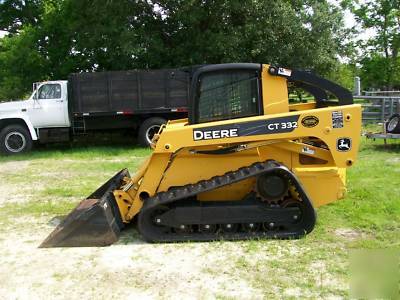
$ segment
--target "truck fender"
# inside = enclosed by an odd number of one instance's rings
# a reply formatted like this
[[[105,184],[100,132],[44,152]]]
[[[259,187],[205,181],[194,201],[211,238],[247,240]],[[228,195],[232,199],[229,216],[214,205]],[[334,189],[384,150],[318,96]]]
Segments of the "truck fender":
[[[26,116],[17,114],[15,115],[10,115],[5,118],[0,118],[0,122],[2,120],[17,119],[23,121],[28,129],[30,133],[32,140],[36,141],[37,139],[38,141],[38,137],[34,127],[33,126],[30,120]]]

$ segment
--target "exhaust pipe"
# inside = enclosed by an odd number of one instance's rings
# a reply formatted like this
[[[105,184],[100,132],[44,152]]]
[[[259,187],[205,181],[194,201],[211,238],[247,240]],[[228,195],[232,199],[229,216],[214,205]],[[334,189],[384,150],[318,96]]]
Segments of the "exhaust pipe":
[[[120,233],[124,226],[118,207],[113,194],[114,190],[120,188],[125,177],[130,177],[129,173],[127,169],[123,169],[98,189],[91,195],[79,203],[77,207],[67,216],[41,244],[38,248],[65,247],[98,247],[110,245],[118,241]]]

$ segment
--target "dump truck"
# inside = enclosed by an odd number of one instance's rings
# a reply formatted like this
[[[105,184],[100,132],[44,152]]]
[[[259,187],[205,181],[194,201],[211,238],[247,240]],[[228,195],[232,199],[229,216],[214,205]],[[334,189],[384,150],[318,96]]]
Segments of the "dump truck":
[[[91,195],[81,202],[54,230],[42,243],[41,247],[98,246],[109,245],[117,241],[120,233],[127,224],[136,221],[138,230],[143,239],[149,242],[166,242],[231,240],[261,238],[286,239],[299,238],[311,232],[316,224],[316,208],[343,198],[346,193],[346,170],[355,163],[360,140],[361,126],[361,106],[355,104],[349,91],[334,83],[307,71],[295,70],[264,64],[244,63],[203,66],[194,73],[191,83],[189,118],[170,121],[152,139],[153,152],[132,177],[124,168]],[[288,87],[301,88],[314,96],[315,100],[304,103],[289,103]]]
[[[48,81],[33,84],[33,91],[28,100],[0,103],[0,153],[8,155],[23,153],[31,150],[33,143],[45,144],[59,142],[68,142],[76,136],[97,132],[127,130],[130,135],[136,135],[139,143],[143,146],[149,146],[153,135],[158,132],[160,126],[170,120],[184,118],[188,116],[188,101],[192,66],[177,69],[139,70],[75,73],[70,75],[68,80]]]

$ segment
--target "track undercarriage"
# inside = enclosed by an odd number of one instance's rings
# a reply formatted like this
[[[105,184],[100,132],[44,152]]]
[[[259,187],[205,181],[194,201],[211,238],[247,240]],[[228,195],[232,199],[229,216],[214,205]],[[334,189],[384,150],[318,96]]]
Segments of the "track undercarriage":
[[[276,239],[293,238],[298,238],[312,231],[315,224],[316,217],[314,209],[308,197],[294,175],[286,168],[275,161],[260,162],[232,172],[193,184],[173,188],[166,192],[159,193],[146,200],[143,208],[138,218],[138,228],[141,234],[149,242],[169,242],[223,240],[236,240],[256,238],[272,238]],[[196,201],[196,195],[203,192],[212,190],[253,177],[261,177],[268,176],[267,178],[279,177],[288,186],[280,191],[276,191],[276,195],[263,195],[256,191],[250,193],[241,201]]]

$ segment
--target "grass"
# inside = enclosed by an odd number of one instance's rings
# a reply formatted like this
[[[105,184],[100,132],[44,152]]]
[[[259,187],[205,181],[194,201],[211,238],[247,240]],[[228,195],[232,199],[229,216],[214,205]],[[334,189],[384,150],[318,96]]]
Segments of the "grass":
[[[348,284],[349,254],[352,249],[391,248],[400,249],[400,143],[394,143],[384,148],[382,141],[371,141],[363,140],[356,165],[348,170],[348,194],[345,199],[318,209],[318,223],[313,233],[302,239],[291,241],[270,241],[260,240],[236,242],[218,242],[206,244],[207,252],[220,253],[221,265],[217,268],[205,267],[204,272],[210,276],[217,276],[222,273],[245,280],[252,287],[261,291],[265,298],[276,299],[278,294],[288,299],[307,298],[349,297]],[[43,148],[28,155],[13,157],[0,157],[0,173],[2,186],[9,186],[23,201],[19,202],[11,201],[0,207],[0,228],[13,223],[15,217],[33,217],[44,216],[49,217],[66,214],[76,205],[78,201],[91,193],[102,183],[122,168],[128,167],[132,173],[150,153],[148,149],[114,146],[80,147],[68,149],[56,148]],[[179,243],[176,247],[188,247],[189,252],[195,246]],[[130,238],[122,238],[122,244],[129,244]],[[216,298],[225,299],[224,294],[217,294]],[[8,164],[13,167],[2,167]]]
[[[85,198],[99,187],[100,183],[104,182],[120,170],[127,167],[133,172],[151,152],[149,149],[119,145],[115,146],[107,145],[92,147],[79,146],[65,149],[65,145],[58,145],[54,147],[42,147],[28,154],[11,157],[0,156],[0,175],[2,184],[18,187],[17,197],[21,197],[21,201],[7,203],[0,208],[0,224],[7,222],[12,222],[13,216],[19,216],[30,215],[34,216],[66,214],[70,210],[81,200]],[[30,201],[23,201],[27,197]],[[7,197],[5,194],[0,197]]]
[[[303,239],[294,241],[256,241],[241,243],[246,253],[235,259],[235,265],[240,275],[248,279],[254,286],[263,290],[268,298],[286,294],[285,298],[291,298],[295,299],[299,297],[326,298],[333,295],[348,298],[349,264],[349,254],[354,249],[400,249],[400,144],[383,147],[380,141],[374,142],[364,140],[361,147],[358,161],[356,165],[348,170],[348,194],[344,200],[322,207],[318,209],[318,222],[314,232]],[[259,254],[266,253],[265,257]]]

